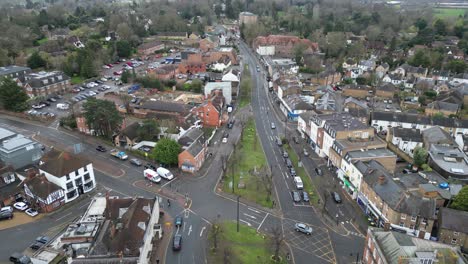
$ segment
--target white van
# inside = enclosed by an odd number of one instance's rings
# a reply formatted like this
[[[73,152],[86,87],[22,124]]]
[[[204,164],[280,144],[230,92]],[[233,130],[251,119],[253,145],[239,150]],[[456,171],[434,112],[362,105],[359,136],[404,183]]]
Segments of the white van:
[[[69,105],[64,103],[59,103],[56,105],[57,109],[66,110],[70,109],[69,108]]]
[[[161,182],[161,178],[158,174],[158,173],[153,170],[149,169],[147,169],[143,171],[144,175],[145,178],[153,182],[157,183]]]
[[[167,180],[172,180],[174,177],[172,173],[168,170],[162,167],[158,167],[160,168],[157,168],[157,172],[160,176],[161,177]]]
[[[302,190],[303,188],[303,184],[302,180],[299,176],[295,176],[297,177],[294,177],[294,182],[296,186],[296,187],[298,190]]]

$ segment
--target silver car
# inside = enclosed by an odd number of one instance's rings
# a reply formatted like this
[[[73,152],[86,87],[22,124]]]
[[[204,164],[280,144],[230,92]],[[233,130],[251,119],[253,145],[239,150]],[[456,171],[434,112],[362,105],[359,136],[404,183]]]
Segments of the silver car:
[[[132,159],[131,158],[130,163],[136,166],[141,166],[142,164],[142,162],[140,160],[136,159]]]
[[[312,227],[309,226],[303,223],[296,223],[295,226],[295,231],[303,233],[308,235],[312,235],[311,234],[313,230]]]

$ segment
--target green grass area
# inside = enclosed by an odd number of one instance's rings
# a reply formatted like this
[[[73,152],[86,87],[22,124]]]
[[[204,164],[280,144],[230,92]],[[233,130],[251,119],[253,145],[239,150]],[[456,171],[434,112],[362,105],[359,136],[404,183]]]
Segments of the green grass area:
[[[249,104],[251,100],[252,86],[252,80],[248,67],[248,65],[245,65],[243,72],[243,73],[240,86],[240,98],[239,107],[241,108]]]
[[[456,8],[434,8],[434,15],[438,18],[446,18],[453,17],[464,16],[465,12],[468,11],[468,9]]]
[[[79,84],[81,84],[84,80],[84,78],[80,76],[73,76],[71,79],[71,81],[72,85]]]
[[[36,42],[40,45],[41,45],[47,42],[48,40],[48,38],[43,38],[39,40]]]
[[[295,167],[296,173],[299,177],[300,176],[303,182],[304,186],[304,191],[305,191],[309,194],[310,198],[310,203],[316,205],[318,204],[319,197],[317,193],[316,192],[311,179],[307,174],[303,166],[299,167],[298,164],[299,158],[293,150],[289,144],[285,144],[284,149],[288,152],[290,160],[291,160]]]
[[[239,195],[245,199],[252,201],[265,207],[272,208],[272,194],[268,195],[268,190],[262,177],[251,173],[255,170],[263,175],[268,173],[266,158],[263,151],[260,140],[256,132],[255,123],[253,119],[249,119],[245,126],[242,138],[235,148],[235,150],[227,164],[227,170],[223,184],[223,191],[227,193],[232,193],[232,178],[234,178],[234,194]],[[239,181],[245,183],[245,188],[239,189],[238,186]]]
[[[286,263],[284,256],[282,257],[282,261],[275,262],[270,259],[273,254],[272,244],[269,237],[268,237],[256,232],[256,229],[241,224],[238,233],[237,231],[236,222],[225,222],[220,224],[220,231],[218,235],[218,248],[213,251],[213,242],[212,229],[210,232],[210,247],[211,249],[209,257],[209,263],[227,263],[223,260],[227,259],[229,263],[243,264],[260,263]]]

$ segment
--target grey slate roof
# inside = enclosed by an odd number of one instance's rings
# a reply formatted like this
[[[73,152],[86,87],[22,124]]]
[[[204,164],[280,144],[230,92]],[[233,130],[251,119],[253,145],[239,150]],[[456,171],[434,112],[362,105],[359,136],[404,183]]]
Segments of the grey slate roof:
[[[460,105],[452,103],[440,101],[434,101],[436,102],[429,103],[427,106],[427,108],[437,110],[442,110],[456,112],[459,110],[460,106]]]
[[[188,146],[192,143],[196,141],[202,137],[204,133],[203,132],[200,128],[192,128],[180,137],[178,141],[182,146]]]
[[[431,128],[424,130],[422,133],[425,145],[428,147],[432,144],[445,144],[454,145],[455,143],[454,139],[452,138],[448,132],[444,130],[439,127],[431,127]]]
[[[468,212],[466,211],[457,210],[444,207],[443,207],[441,208],[440,209],[440,228],[442,228],[468,234]]]
[[[463,120],[448,118],[444,117],[444,118],[431,119],[430,117],[418,115],[419,114],[413,114],[401,112],[402,113],[392,112],[380,112],[376,111],[372,113],[372,120],[379,120],[393,122],[409,123],[427,125],[436,125],[446,127],[468,128],[468,120]]]
[[[396,87],[392,84],[391,83],[387,83],[382,85],[377,86],[376,90],[377,89],[378,90],[390,92],[394,92],[396,91]]]
[[[1,67],[0,68],[0,78],[11,74],[14,74],[18,73],[18,75],[24,75],[23,72],[29,73],[32,70],[28,67],[25,67],[13,65],[9,65],[11,66]]]
[[[418,129],[411,129],[395,127],[394,129],[393,127],[393,136],[396,137],[402,138],[403,141],[422,142],[423,142],[422,137],[421,131]]]
[[[42,87],[44,86],[62,82],[71,79],[61,71],[53,71],[51,72],[45,72],[31,73],[26,75],[25,78],[26,81],[31,87],[36,88]],[[46,81],[46,83],[43,82]]]
[[[187,150],[193,157],[195,157],[203,150],[203,146],[201,142],[198,140],[197,140],[188,147]]]
[[[171,112],[183,113],[187,111],[185,105],[183,104],[170,102],[162,101],[147,101],[139,108],[152,110],[156,111]]]

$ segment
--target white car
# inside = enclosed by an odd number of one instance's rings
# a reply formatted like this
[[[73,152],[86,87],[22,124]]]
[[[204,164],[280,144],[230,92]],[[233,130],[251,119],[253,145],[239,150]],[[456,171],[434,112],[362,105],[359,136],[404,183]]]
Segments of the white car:
[[[21,211],[26,211],[24,210],[28,209],[28,205],[26,203],[22,202],[18,202],[14,204],[13,207]]]
[[[30,216],[33,217],[37,216],[39,214],[37,210],[30,208],[26,210],[25,213]]]
[[[172,180],[174,177],[174,175],[168,170],[162,167],[157,168],[157,171],[156,171],[159,176],[167,180]]]
[[[110,69],[110,67],[106,65],[103,65],[102,68],[106,69]]]
[[[7,207],[2,207],[0,208],[0,212],[6,211],[13,212],[13,207],[9,206],[5,206]]]

